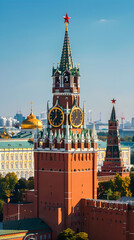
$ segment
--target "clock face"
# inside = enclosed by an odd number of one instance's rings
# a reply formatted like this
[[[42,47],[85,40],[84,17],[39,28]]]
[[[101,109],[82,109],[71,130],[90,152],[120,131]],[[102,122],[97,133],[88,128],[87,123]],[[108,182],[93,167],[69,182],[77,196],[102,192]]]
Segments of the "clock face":
[[[82,125],[83,119],[83,114],[82,110],[78,107],[75,107],[72,111],[70,115],[70,121],[73,127],[80,127]]]
[[[59,108],[57,107],[55,107],[51,109],[48,116],[49,123],[54,127],[59,127],[63,124],[64,120],[64,115],[63,111]]]

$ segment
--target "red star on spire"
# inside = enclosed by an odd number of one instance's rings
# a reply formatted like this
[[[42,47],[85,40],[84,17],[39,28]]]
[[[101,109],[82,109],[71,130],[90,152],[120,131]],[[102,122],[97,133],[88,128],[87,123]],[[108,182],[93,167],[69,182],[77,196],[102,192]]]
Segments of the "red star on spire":
[[[69,25],[69,21],[70,17],[69,18],[67,13],[66,12],[66,16],[63,17],[65,21],[64,22],[64,23],[68,23]]]
[[[116,100],[114,98],[111,100],[114,105],[116,101]]]

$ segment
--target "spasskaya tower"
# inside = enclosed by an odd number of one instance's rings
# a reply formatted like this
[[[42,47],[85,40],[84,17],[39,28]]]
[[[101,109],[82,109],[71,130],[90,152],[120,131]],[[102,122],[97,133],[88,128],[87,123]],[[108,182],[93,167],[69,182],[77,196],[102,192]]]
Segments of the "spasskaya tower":
[[[97,146],[95,128],[93,128],[92,135],[90,137],[90,132],[84,128],[84,113],[79,104],[80,85],[79,80],[80,77],[79,68],[73,66],[73,62],[71,52],[68,33],[68,26],[69,18],[66,13],[65,22],[66,24],[63,48],[61,56],[60,65],[59,64],[55,70],[54,66],[52,72],[53,84],[52,88],[53,100],[52,108],[48,106],[48,125],[42,136],[37,129],[34,139],[35,178],[35,185],[34,206],[35,216],[45,221],[51,228],[53,232],[52,239],[56,239],[59,232],[69,227],[70,227],[77,231],[82,231],[81,214],[80,210],[81,204],[81,198],[97,198]]]
[[[59,132],[65,134],[65,129],[67,117],[67,110],[69,114],[68,121],[68,123],[70,127],[70,131],[73,132],[79,131],[76,133],[81,133],[81,130],[79,130],[83,127],[84,121],[84,109],[82,110],[79,106],[80,102],[79,98],[80,90],[80,74],[79,67],[75,66],[74,68],[72,57],[70,45],[68,31],[69,16],[66,14],[65,18],[64,16],[66,26],[65,29],[65,34],[62,52],[61,57],[60,64],[57,64],[57,67],[52,69],[52,76],[53,82],[52,87],[53,101],[53,105],[49,110],[49,106],[48,109],[48,128],[52,128],[53,133],[57,134],[58,133],[58,129],[64,129]],[[66,109],[68,106],[68,110]]]

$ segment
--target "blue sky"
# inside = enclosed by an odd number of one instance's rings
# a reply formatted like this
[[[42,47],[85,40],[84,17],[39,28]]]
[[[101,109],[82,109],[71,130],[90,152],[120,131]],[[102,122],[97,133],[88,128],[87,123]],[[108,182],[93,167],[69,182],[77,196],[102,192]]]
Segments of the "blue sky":
[[[125,119],[130,119],[134,114],[134,109],[133,105],[134,99],[134,7],[134,0],[70,0],[66,1],[56,0],[0,0],[0,75],[1,85],[0,98],[1,106],[0,115],[5,116],[10,116],[15,114],[20,109],[24,114],[29,114],[30,110],[30,102],[33,101],[33,110],[36,115],[45,110],[47,100],[52,100],[51,90],[52,86],[51,71],[53,63],[57,64],[60,60],[64,36],[65,27],[64,22],[62,17],[67,13],[71,18],[69,26],[69,35],[74,65],[80,63],[81,81],[81,103],[86,100],[86,109],[92,109],[94,121],[99,119],[99,113],[102,112],[102,120],[108,121],[112,106],[110,101],[113,97],[117,99],[116,107],[117,111],[117,116],[120,117],[124,111]]]

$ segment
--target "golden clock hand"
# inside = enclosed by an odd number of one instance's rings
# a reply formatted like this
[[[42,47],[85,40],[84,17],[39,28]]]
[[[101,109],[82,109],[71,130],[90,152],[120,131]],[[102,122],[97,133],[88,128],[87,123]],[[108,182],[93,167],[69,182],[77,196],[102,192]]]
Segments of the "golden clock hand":
[[[78,118],[77,109],[76,111],[76,118]]]
[[[54,117],[53,122],[57,117],[56,115],[55,118]]]

